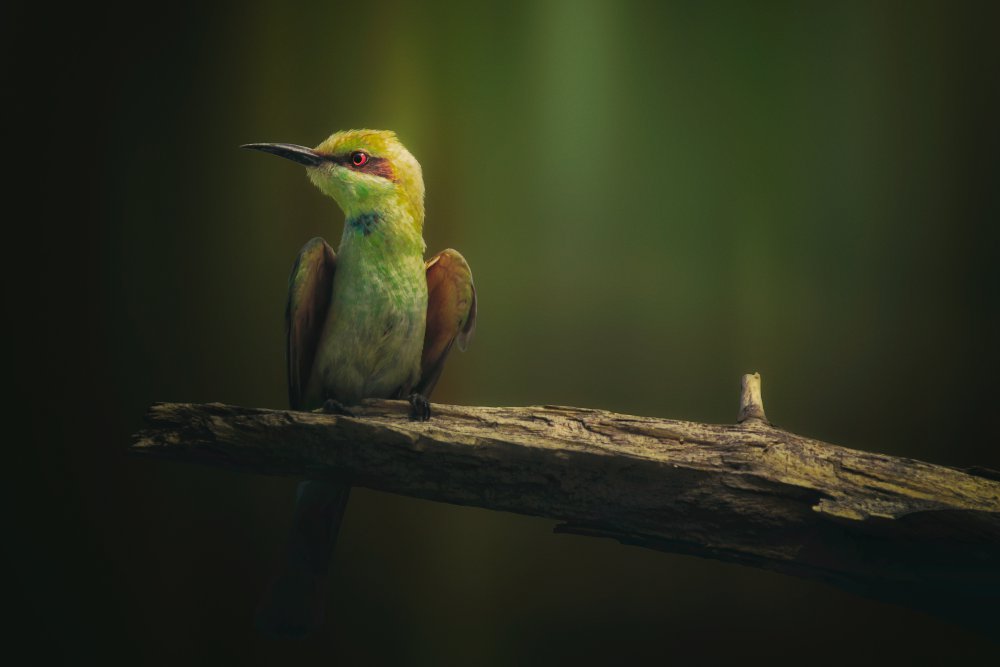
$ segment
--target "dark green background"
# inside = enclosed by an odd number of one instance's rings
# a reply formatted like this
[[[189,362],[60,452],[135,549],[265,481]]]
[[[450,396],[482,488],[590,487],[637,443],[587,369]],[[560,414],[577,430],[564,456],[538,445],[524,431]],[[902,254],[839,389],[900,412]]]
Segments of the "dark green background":
[[[553,2],[453,3],[237,3],[75,10],[9,5],[4,10],[7,166],[22,175],[8,191],[7,295],[17,417],[28,420],[24,436],[9,438],[11,593],[20,637],[42,657],[119,657],[142,663],[511,664],[590,662],[642,656],[664,663],[764,660],[780,664],[937,660],[982,661],[997,645],[934,618],[776,574],[552,533],[550,521],[355,491],[337,551],[326,630],[305,643],[271,643],[250,630],[253,607],[283,548],[296,481],[127,458],[129,436],[154,400],[213,401],[285,407],[282,316],[286,275],[300,245],[316,234],[337,241],[343,216],[294,165],[235,148],[251,140],[316,144],[337,128],[393,128],[425,168],[428,250],[457,247],[472,265],[480,298],[479,330],[470,351],[451,359],[435,399],[468,404],[569,404],[713,422],[734,420],[740,373],[761,371],[768,415],[785,428],[849,446],[955,465],[1000,466],[995,426],[998,360],[997,16],[987,3],[697,3]]]

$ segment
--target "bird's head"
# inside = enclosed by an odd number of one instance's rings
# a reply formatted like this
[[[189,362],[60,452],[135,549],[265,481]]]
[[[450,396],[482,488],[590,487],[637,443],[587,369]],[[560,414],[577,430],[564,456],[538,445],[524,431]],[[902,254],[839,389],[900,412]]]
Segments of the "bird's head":
[[[334,199],[349,219],[373,213],[384,213],[395,210],[406,213],[419,233],[422,228],[424,213],[424,187],[420,165],[391,131],[367,130],[348,130],[335,133],[314,148],[282,143],[260,143],[243,145],[244,148],[266,152],[289,159],[305,166],[310,179],[320,190]]]

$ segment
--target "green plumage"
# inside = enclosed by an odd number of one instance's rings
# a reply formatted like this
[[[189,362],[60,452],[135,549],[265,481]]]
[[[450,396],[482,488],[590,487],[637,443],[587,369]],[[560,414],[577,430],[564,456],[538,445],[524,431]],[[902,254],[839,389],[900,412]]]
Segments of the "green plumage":
[[[329,309],[306,394],[306,406],[320,405],[328,397],[346,404],[356,403],[363,398],[407,396],[419,380],[427,307],[427,286],[421,246],[396,237],[386,238],[388,227],[398,224],[382,218],[374,230],[366,235],[346,226],[340,250]]]
[[[454,342],[464,349],[475,328],[476,298],[469,266],[458,252],[449,249],[424,262],[425,245],[422,237],[424,187],[419,164],[391,132],[354,130],[335,134],[314,149],[287,144],[255,144],[246,146],[303,163],[312,182],[339,203],[347,218],[337,254],[321,237],[309,241],[300,252],[290,277],[287,310],[287,356],[290,405],[295,409],[314,409],[324,406],[349,406],[367,398],[411,397],[417,418],[428,418],[428,399]],[[270,634],[302,635],[321,623],[324,605],[324,582],[348,494],[347,486],[318,481],[300,485],[286,565],[263,598],[258,614],[258,625]]]

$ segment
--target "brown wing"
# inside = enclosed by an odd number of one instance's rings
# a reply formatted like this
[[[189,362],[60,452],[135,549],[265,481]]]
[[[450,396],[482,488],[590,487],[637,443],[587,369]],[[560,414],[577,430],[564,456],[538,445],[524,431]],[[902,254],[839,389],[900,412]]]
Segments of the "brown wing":
[[[465,350],[474,333],[477,310],[475,289],[470,268],[461,254],[451,248],[443,251],[426,262],[426,271],[428,290],[428,301],[425,336],[421,368],[421,377],[415,391],[429,398],[441,373],[445,361],[453,344],[457,343],[460,350]]]
[[[305,395],[317,349],[328,311],[336,266],[336,254],[323,238],[315,237],[301,249],[289,278],[289,289],[286,314],[287,352],[287,369],[290,406],[294,409],[305,409],[315,407],[305,405]]]

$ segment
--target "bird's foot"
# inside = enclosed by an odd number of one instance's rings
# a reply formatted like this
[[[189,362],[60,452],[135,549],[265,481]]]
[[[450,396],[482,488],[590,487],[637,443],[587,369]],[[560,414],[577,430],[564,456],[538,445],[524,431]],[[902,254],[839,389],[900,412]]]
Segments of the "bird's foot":
[[[332,398],[325,401],[322,409],[322,413],[345,416],[354,417],[357,415],[353,411],[342,403]]]
[[[428,421],[431,416],[431,409],[430,402],[422,395],[418,393],[412,393],[409,397],[410,410],[409,417],[411,421]]]

